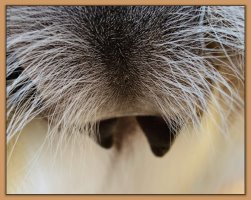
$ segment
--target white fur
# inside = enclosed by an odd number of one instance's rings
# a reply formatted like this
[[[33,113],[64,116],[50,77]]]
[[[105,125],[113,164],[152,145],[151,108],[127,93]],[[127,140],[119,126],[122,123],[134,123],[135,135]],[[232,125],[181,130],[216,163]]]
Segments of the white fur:
[[[244,151],[243,97],[244,73],[244,14],[243,7],[231,6],[203,6],[198,14],[201,20],[199,24],[190,24],[190,12],[183,16],[188,20],[182,25],[190,27],[169,35],[169,39],[152,45],[163,49],[158,52],[151,52],[154,56],[151,61],[141,62],[149,68],[142,78],[141,86],[152,104],[167,122],[173,118],[184,125],[180,135],[168,154],[162,159],[156,158],[152,155],[145,139],[139,128],[135,130],[136,136],[131,140],[130,145],[119,154],[113,149],[104,151],[85,135],[90,134],[95,138],[95,122],[101,119],[119,116],[126,114],[106,105],[117,97],[108,91],[101,65],[94,65],[95,71],[84,61],[77,64],[73,62],[80,59],[82,50],[88,53],[89,44],[77,35],[73,35],[60,24],[45,26],[41,29],[24,32],[18,31],[34,22],[31,15],[41,15],[40,22],[53,20],[42,14],[56,12],[50,7],[43,9],[32,7],[13,7],[8,9],[7,49],[10,54],[7,61],[7,76],[20,66],[25,68],[24,73],[15,80],[7,83],[7,107],[8,121],[7,132],[8,154],[8,168],[7,187],[8,193],[226,193],[243,193]],[[22,101],[35,84],[38,91],[33,100]],[[33,80],[12,96],[11,93],[16,88],[27,81],[26,76]],[[49,113],[48,122],[37,118],[45,113]],[[170,27],[175,27],[179,19],[168,21]],[[204,45],[210,41],[218,48],[209,48]],[[205,54],[193,54],[191,50],[203,50]],[[204,113],[202,121],[197,113],[198,109]],[[155,69],[156,64],[163,66],[162,71]],[[172,13],[184,13],[182,7]],[[140,105],[144,105],[147,101],[142,97]],[[142,114],[138,109],[133,115]],[[51,49],[46,48],[51,45],[55,46]],[[239,183],[235,188],[232,184]],[[55,16],[54,21],[60,20]],[[167,54],[173,55],[167,58]]]
[[[193,134],[193,128],[183,130],[166,156],[162,158],[158,158],[153,155],[148,146],[147,142],[140,129],[136,129],[137,135],[130,140],[130,144],[119,155],[114,148],[109,150],[105,150],[98,146],[90,139],[84,138],[83,135],[73,139],[65,145],[55,157],[55,152],[57,147],[57,143],[51,145],[49,140],[45,140],[47,124],[41,120],[35,120],[26,127],[21,134],[8,166],[7,187],[7,193],[60,194],[133,194],[217,194],[222,193],[228,194],[232,193],[244,194],[244,188],[244,124],[243,113],[235,117],[235,122],[229,127],[228,138],[224,137],[217,129],[214,122],[208,116],[203,118],[202,122],[198,130],[199,134]]]

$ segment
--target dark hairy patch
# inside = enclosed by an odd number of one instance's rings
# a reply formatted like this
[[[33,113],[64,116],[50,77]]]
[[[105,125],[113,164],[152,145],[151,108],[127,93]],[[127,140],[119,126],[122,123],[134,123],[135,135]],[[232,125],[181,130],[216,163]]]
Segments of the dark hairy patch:
[[[13,72],[7,76],[6,80],[8,81],[9,80],[17,79],[22,73],[24,69],[20,67],[16,67],[18,68],[15,68]]]
[[[75,35],[82,39],[88,45],[88,52],[92,58],[91,63],[102,66],[104,76],[107,80],[108,85],[114,93],[122,98],[140,93],[140,89],[141,81],[138,77],[147,76],[146,71],[150,70],[150,66],[154,66],[154,68],[161,68],[161,65],[158,67],[158,63],[154,62],[154,55],[162,51],[162,47],[157,47],[157,44],[170,40],[175,32],[185,30],[193,24],[198,26],[199,21],[199,17],[195,17],[201,8],[197,6],[188,7],[172,6],[90,6],[78,7],[62,7],[62,13],[67,13],[61,21],[66,21],[66,29],[70,31]],[[174,56],[173,60],[175,60],[176,54],[169,51],[169,56]],[[184,17],[184,12],[188,15]],[[83,52],[83,56],[87,54]],[[178,45],[176,50],[178,51]],[[193,48],[191,51],[195,51]]]

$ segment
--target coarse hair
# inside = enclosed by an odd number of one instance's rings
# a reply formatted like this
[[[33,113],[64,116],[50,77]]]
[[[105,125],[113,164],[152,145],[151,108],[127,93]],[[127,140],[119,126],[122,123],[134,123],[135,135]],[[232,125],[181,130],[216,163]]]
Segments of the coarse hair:
[[[202,116],[207,116],[212,119],[222,134],[227,136],[229,123],[243,113],[244,105],[244,55],[245,51],[244,6],[7,6],[7,144],[15,137],[15,144],[18,139],[17,135],[28,123],[37,118],[42,118],[47,121],[48,127],[46,139],[57,144],[59,149],[70,139],[74,141],[82,134],[93,137],[94,140],[99,140],[100,121],[115,118],[133,116],[160,116],[176,134],[180,129],[192,126],[194,134],[201,123]]]

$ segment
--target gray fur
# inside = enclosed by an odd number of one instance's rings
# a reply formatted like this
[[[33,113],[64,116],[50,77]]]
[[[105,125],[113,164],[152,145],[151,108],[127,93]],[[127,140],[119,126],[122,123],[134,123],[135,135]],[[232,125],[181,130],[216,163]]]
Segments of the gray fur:
[[[80,127],[93,134],[93,129],[97,120],[119,116],[138,115],[160,115],[168,121],[174,120],[181,124],[198,124],[200,120],[198,110],[210,115],[207,111],[209,101],[214,101],[217,112],[221,113],[222,102],[229,106],[229,114],[234,110],[243,108],[243,99],[239,92],[243,91],[244,77],[244,8],[239,6],[122,6],[17,6],[7,6],[7,76],[11,75],[16,68],[21,67],[25,69],[17,79],[7,81],[7,101],[8,123],[7,132],[8,140],[34,118],[40,116],[46,117],[50,124],[49,132],[52,137],[60,129],[63,135],[73,132]],[[220,95],[219,99],[212,95],[217,91]],[[224,114],[221,119],[227,118]]]

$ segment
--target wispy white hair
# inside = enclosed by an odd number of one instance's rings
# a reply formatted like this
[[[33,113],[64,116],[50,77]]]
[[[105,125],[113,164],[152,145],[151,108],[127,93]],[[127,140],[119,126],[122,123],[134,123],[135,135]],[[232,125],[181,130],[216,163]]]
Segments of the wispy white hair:
[[[214,106],[214,112],[218,113],[222,122],[218,125],[222,132],[226,132],[231,114],[243,109],[244,105],[243,97],[244,89],[244,50],[245,46],[244,21],[244,6],[204,6],[196,7],[196,11],[186,6],[171,6],[169,12],[169,19],[165,21],[166,25],[156,36],[154,28],[158,21],[156,13],[165,11],[165,5],[152,12],[149,6],[141,7],[130,6],[128,13],[138,13],[137,24],[144,23],[144,30],[140,33],[148,36],[142,40],[135,38],[137,46],[132,50],[130,62],[141,67],[136,69],[138,76],[135,90],[130,82],[134,72],[130,70],[130,75],[125,74],[118,76],[112,67],[109,73],[104,67],[102,59],[91,45],[89,35],[81,35],[81,31],[91,33],[86,25],[79,27],[79,18],[84,17],[76,14],[86,8],[75,6],[74,10],[68,11],[66,6],[8,6],[7,11],[7,77],[12,75],[20,67],[24,69],[17,78],[7,81],[7,143],[34,118],[43,117],[47,119],[49,124],[48,133],[49,140],[53,141],[55,135],[61,134],[59,143],[64,144],[68,138],[83,133],[96,137],[96,122],[102,119],[119,116],[124,108],[120,103],[122,89],[128,90],[121,83],[127,84],[131,91],[125,94],[125,105],[132,105],[135,101],[130,99],[130,94],[136,101],[137,105],[151,104],[163,118],[173,126],[171,120],[183,125],[191,124],[195,126],[200,124],[201,115],[215,116],[208,108],[211,102]],[[136,27],[128,32],[136,33]],[[143,49],[141,55],[138,49]],[[158,34],[162,34],[159,40]],[[118,111],[118,107],[122,107],[122,109]],[[147,16],[148,22],[144,21]]]

